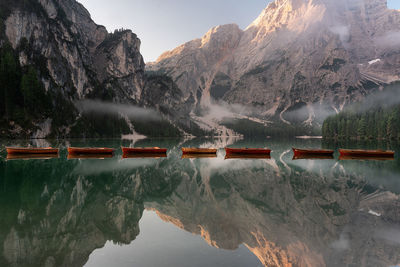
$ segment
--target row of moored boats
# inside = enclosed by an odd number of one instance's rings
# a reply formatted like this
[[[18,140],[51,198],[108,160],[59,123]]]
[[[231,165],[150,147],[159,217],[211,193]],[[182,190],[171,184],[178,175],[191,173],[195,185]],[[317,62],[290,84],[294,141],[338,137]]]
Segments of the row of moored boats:
[[[115,152],[115,148],[93,147],[68,147],[68,158],[112,157]],[[386,159],[394,158],[395,151],[381,150],[361,150],[339,149],[340,159],[378,158]],[[121,147],[123,158],[148,157],[166,157],[167,152],[167,148],[151,147]],[[231,148],[225,147],[226,158],[270,158],[271,149],[263,148]],[[45,147],[47,148],[17,147],[5,147],[9,156],[17,158],[29,155],[35,156],[58,155],[60,148]],[[293,148],[294,155],[294,159],[333,159],[334,150],[318,149],[303,149]],[[182,147],[182,157],[185,158],[212,157],[216,157],[217,152],[217,148],[204,148]]]

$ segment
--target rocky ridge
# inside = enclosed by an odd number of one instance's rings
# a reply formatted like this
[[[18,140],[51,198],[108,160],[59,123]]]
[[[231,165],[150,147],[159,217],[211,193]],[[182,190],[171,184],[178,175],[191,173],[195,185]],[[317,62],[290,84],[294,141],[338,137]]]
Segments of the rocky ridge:
[[[30,128],[18,121],[7,119],[5,128],[0,133],[7,137],[24,136],[30,136],[36,138],[42,138],[50,135],[59,137],[70,136],[78,129],[78,133],[86,128],[96,128],[96,126],[82,128],[80,125],[92,124],[94,118],[86,118],[74,103],[88,99],[106,102],[121,103],[155,109],[164,117],[167,123],[179,125],[182,133],[187,132],[192,128],[196,129],[185,116],[185,103],[179,88],[166,78],[160,76],[156,79],[146,79],[144,70],[145,66],[140,50],[141,41],[131,30],[119,29],[110,34],[105,27],[94,23],[89,13],[80,3],[74,0],[38,0],[27,3],[23,1],[7,1],[1,5],[4,10],[0,14],[4,20],[0,28],[0,49],[9,43],[23,71],[32,66],[37,72],[38,78],[52,102],[52,109],[56,111],[49,116],[42,114],[31,123],[36,126]],[[106,120],[124,124],[124,114],[114,114]],[[128,129],[126,125],[122,126],[116,125],[116,128]],[[164,88],[159,88],[162,83]]]
[[[191,41],[161,55],[156,61],[146,65],[147,70],[166,74],[172,78],[184,92],[185,97],[194,98],[193,111],[199,106],[205,106],[222,100],[231,104],[239,104],[256,109],[257,117],[266,120],[279,120],[287,123],[298,120],[311,125],[316,119],[341,110],[347,105],[361,99],[367,94],[400,79],[399,64],[398,35],[400,31],[400,11],[387,9],[386,0],[276,0],[268,5],[258,18],[243,31],[235,25],[224,25],[213,28],[202,38]]]

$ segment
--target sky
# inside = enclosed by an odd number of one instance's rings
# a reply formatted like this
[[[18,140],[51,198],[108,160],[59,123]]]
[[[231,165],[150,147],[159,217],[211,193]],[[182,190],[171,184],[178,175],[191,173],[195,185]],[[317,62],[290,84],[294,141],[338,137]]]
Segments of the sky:
[[[190,40],[202,37],[210,28],[221,24],[236,23],[243,29],[247,27],[257,17],[270,1],[265,0],[157,0],[77,0],[86,7],[91,14],[93,20],[98,24],[106,26],[107,30],[111,32],[119,28],[131,29],[142,40],[141,51],[144,58],[145,62],[154,61],[164,52],[172,49]]]
[[[131,29],[142,40],[141,51],[144,58],[145,62],[155,61],[163,52],[170,50],[186,42],[201,37],[211,28],[218,25],[233,23],[238,24],[240,28],[244,29],[258,16],[271,0],[157,0],[77,0],[86,7],[91,14],[93,20],[98,24],[105,25],[109,33],[120,28]],[[387,0],[389,8],[400,9],[400,0]]]

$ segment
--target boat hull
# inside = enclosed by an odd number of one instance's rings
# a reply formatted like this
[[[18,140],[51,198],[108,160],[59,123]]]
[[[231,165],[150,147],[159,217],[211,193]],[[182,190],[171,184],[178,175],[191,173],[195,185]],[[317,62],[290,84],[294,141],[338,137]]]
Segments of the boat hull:
[[[140,147],[134,148],[126,147],[122,147],[122,150],[123,154],[165,154],[167,151],[167,149],[165,148],[152,147],[144,148],[138,148]]]
[[[340,156],[355,157],[381,157],[393,158],[395,153],[394,151],[374,150],[355,150],[343,149],[339,149]]]
[[[183,155],[184,154],[215,154],[217,153],[217,149],[201,148],[182,148]]]
[[[270,149],[254,148],[225,148],[226,154],[232,154],[251,155],[259,155],[261,154],[268,155],[272,152],[271,151]]]
[[[309,156],[332,156],[334,152],[333,150],[315,149],[302,149],[292,148],[294,153],[294,157]]]
[[[114,149],[112,148],[83,148],[73,147],[69,147],[68,149],[68,153],[72,155],[111,155],[114,153]]]
[[[40,155],[47,154],[57,154],[59,153],[59,149],[57,148],[23,148],[7,147],[6,150],[8,154],[22,154],[26,155],[31,154],[42,154]]]

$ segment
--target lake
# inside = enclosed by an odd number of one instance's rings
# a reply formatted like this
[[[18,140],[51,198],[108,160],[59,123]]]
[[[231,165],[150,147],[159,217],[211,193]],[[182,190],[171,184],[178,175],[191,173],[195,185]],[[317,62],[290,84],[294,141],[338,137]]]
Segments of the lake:
[[[376,148],[400,150],[396,144],[354,143],[335,144],[319,140],[237,140],[233,139],[155,139],[137,141],[134,146],[156,146],[169,148],[168,158],[138,158],[122,159],[119,147],[132,145],[131,141],[107,140],[32,141],[34,145],[46,146],[50,145],[62,148],[59,158],[43,159],[22,159],[6,160],[5,145],[27,145],[29,141],[2,141],[0,164],[0,266],[121,266],[125,267],[180,266],[400,266],[400,159],[396,156],[395,160],[339,160],[336,151],[335,159],[293,160],[292,147],[355,148]],[[106,146],[118,149],[114,158],[96,159],[67,159],[66,146]],[[234,147],[270,147],[272,151],[270,159],[225,159],[224,147],[228,145]],[[220,147],[217,158],[181,159],[181,146]]]

